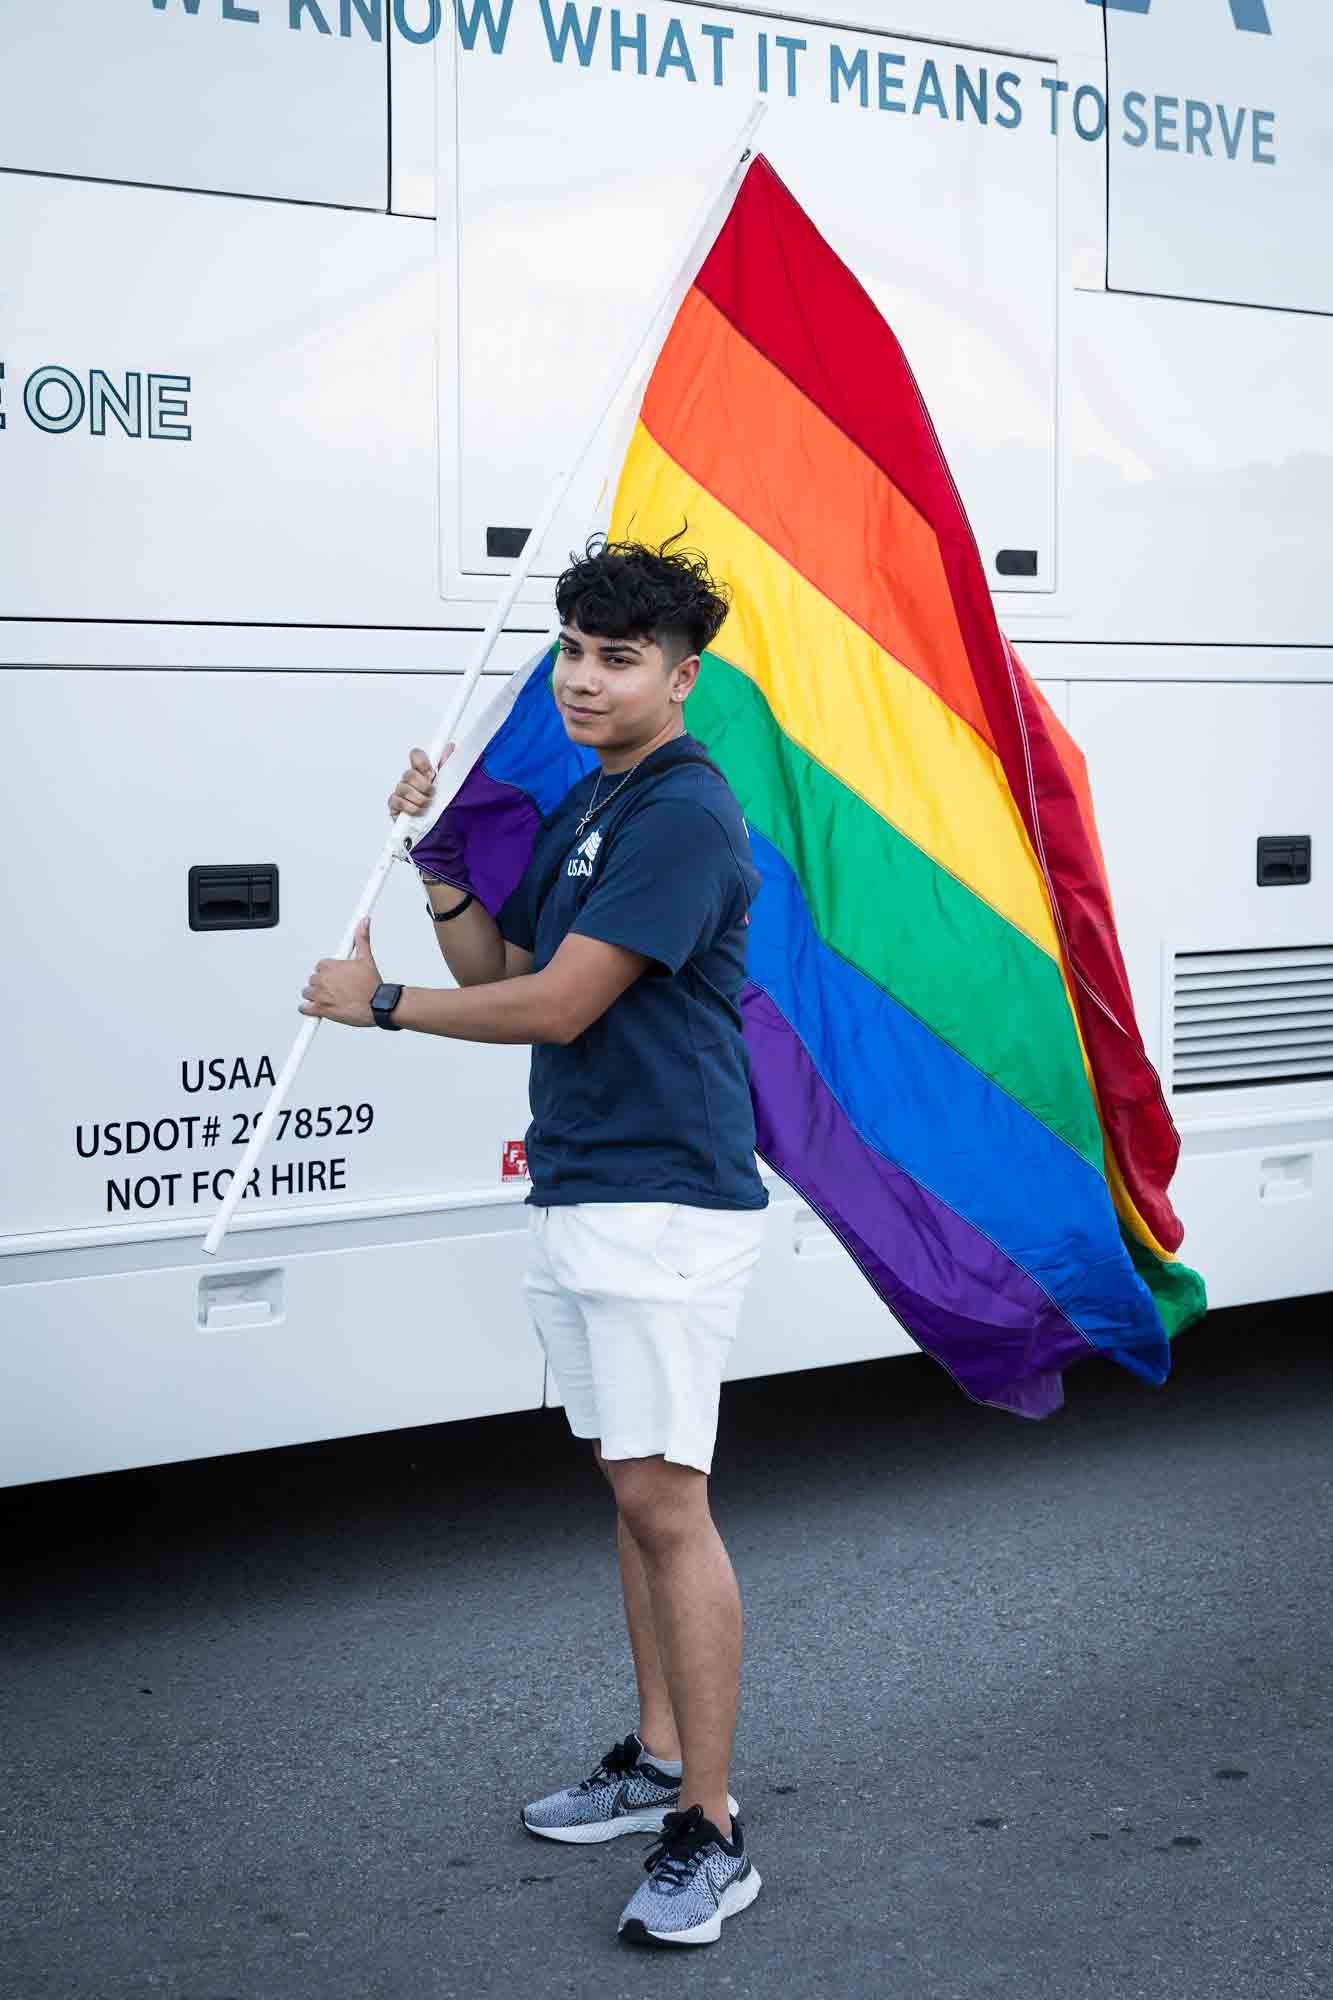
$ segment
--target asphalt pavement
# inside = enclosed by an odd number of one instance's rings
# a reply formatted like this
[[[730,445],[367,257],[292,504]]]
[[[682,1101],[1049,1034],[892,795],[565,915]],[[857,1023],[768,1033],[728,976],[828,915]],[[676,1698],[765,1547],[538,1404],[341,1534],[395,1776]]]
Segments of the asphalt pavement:
[[[554,1411],[0,1492],[9,1573],[0,1677],[2,2000],[455,2000],[706,1993],[928,2000],[1285,2000],[1333,1993],[1333,1529],[1333,1297],[1216,1315],[1178,1342],[1173,1382],[1158,1392],[1099,1362],[1071,1374],[1066,1412],[1037,1425],[975,1407],[922,1358],[794,1375],[725,1389],[712,1499],[747,1606],[746,1678],[733,1779],[765,1890],[710,1949],[652,1952],[618,1942],[615,1921],[638,1880],[646,1839],[581,1850],[531,1839],[517,1819],[521,1802],[582,1775],[634,1721],[605,1485]]]

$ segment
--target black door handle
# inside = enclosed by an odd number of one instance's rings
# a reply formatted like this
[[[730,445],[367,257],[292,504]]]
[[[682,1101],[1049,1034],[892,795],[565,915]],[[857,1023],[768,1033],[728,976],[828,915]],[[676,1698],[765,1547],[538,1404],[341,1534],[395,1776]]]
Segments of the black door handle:
[[[279,920],[278,868],[276,864],[248,865],[200,865],[189,868],[188,916],[190,929],[197,931],[274,927]]]

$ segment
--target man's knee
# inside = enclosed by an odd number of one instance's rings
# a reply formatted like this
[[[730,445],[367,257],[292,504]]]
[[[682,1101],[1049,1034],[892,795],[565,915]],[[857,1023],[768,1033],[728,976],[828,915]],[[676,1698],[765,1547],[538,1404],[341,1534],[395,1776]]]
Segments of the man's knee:
[[[660,1552],[695,1533],[708,1517],[705,1475],[693,1468],[672,1464],[659,1457],[603,1462],[603,1469],[614,1490],[618,1509],[635,1540],[646,1553]]]

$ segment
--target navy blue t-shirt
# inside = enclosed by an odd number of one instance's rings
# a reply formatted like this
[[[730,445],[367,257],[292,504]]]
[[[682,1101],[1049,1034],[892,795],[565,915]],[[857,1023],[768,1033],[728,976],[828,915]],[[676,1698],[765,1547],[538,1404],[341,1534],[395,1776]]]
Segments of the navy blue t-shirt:
[[[496,919],[503,938],[532,953],[534,973],[548,964],[570,931],[640,953],[654,964],[570,1045],[534,1044],[530,1072],[531,1123],[526,1142],[534,1205],[545,1206],[590,1202],[665,1201],[719,1209],[760,1209],[769,1199],[754,1162],[755,1128],[740,1010],[749,906],[760,885],[741,811],[725,779],[694,738],[682,734],[642,759],[623,788],[578,829],[598,784],[595,770],[543,821],[528,869]],[[612,773],[601,778],[603,799],[621,782]]]

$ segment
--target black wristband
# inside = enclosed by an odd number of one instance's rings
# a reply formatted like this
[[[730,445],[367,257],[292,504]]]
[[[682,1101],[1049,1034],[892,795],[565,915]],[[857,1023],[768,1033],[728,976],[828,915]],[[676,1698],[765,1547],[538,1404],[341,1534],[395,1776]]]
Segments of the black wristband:
[[[468,892],[465,896],[463,901],[447,912],[441,913],[436,911],[428,899],[428,906],[434,922],[438,924],[448,922],[461,915],[476,899],[472,892]]]

